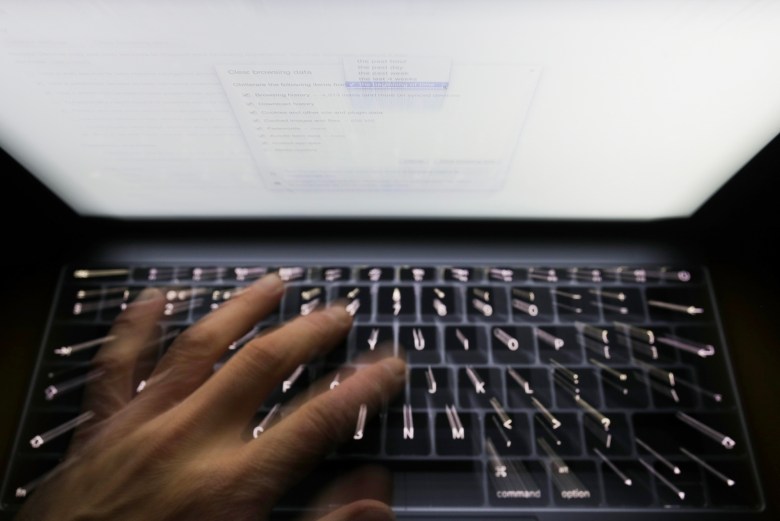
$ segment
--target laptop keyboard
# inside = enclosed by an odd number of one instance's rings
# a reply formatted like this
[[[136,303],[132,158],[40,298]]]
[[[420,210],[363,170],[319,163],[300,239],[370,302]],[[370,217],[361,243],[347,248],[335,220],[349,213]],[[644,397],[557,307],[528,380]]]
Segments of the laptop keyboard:
[[[403,354],[410,366],[405,390],[375,418],[360,417],[351,438],[279,507],[295,509],[310,484],[361,463],[378,461],[394,473],[394,507],[400,512],[511,512],[551,509],[658,509],[757,510],[762,501],[730,366],[705,270],[662,267],[478,266],[139,266],[66,270],[2,490],[3,503],[12,510],[32,495],[40,478],[61,460],[73,428],[90,417],[80,406],[84,384],[96,377],[89,364],[119,312],[146,286],[160,286],[166,297],[164,329],[159,345],[160,356],[179,332],[229,299],[237,289],[274,270],[288,283],[280,308],[227,350],[215,371],[256,334],[281,322],[341,298],[356,321],[346,341],[324,358],[298,368],[274,391],[247,429],[247,438],[259,436],[281,415],[287,402],[324,374],[337,386],[362,355],[389,345]]]

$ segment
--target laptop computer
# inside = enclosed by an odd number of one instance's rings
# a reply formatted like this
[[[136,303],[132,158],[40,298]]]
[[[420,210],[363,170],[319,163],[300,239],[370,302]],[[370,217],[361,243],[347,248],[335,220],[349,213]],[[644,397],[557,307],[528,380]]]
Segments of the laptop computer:
[[[468,3],[237,2],[228,6],[205,3],[83,3],[32,5],[6,1],[3,8],[0,145],[83,217],[68,223],[91,232],[56,257],[68,264],[61,270],[30,378],[0,491],[6,515],[33,496],[36,480],[61,457],[63,437],[36,447],[31,441],[78,417],[78,404],[47,400],[50,386],[61,390],[70,378],[46,380],[70,362],[57,353],[97,338],[114,316],[106,292],[154,286],[223,291],[270,269],[288,269],[290,290],[277,319],[302,311],[311,289],[333,298],[361,289],[370,296],[344,350],[344,362],[370,342],[374,330],[425,354],[414,362],[405,394],[381,414],[371,450],[352,445],[327,461],[328,471],[358,461],[380,461],[394,471],[398,517],[533,518],[695,515],[704,518],[766,515],[766,501],[729,351],[745,350],[727,341],[708,266],[725,260],[687,219],[778,132],[778,76],[763,58],[779,45],[772,29],[779,14],[773,4],[732,2],[703,6],[693,2]],[[188,299],[171,325],[185,326],[216,303]],[[449,400],[423,400],[436,380],[451,383]],[[427,434],[427,445],[411,447],[408,421]],[[414,310],[408,322],[392,312],[395,303]],[[97,300],[79,301],[78,292],[97,291]],[[486,384],[495,403],[478,396]],[[671,438],[654,427],[668,421]],[[432,352],[414,348],[423,336]],[[258,412],[260,423],[274,406]]]

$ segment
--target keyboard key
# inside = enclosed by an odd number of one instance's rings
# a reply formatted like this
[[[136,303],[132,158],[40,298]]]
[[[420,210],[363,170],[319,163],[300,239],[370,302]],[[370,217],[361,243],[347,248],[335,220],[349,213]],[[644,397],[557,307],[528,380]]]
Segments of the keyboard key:
[[[503,282],[507,283],[512,282],[521,282],[526,280],[528,271],[522,268],[506,267],[493,267],[487,269],[487,280],[492,281]]]
[[[500,370],[496,368],[491,368],[475,366],[468,366],[458,370],[458,385],[459,403],[462,408],[473,409],[483,409],[490,408],[490,399],[497,396],[502,397],[502,383]]]
[[[386,345],[394,345],[394,339],[393,328],[389,326],[355,326],[355,349],[358,353],[375,351],[379,346]]]
[[[442,285],[441,286],[423,287],[421,294],[421,314],[424,320],[447,321],[453,322],[460,320],[461,314],[459,303],[455,288]]]
[[[514,366],[507,369],[505,377],[507,394],[507,400],[510,408],[515,408],[526,409],[534,407],[531,398],[535,398],[542,403],[548,404],[552,403],[552,397],[550,373],[548,369],[539,367],[531,368]]]
[[[399,328],[399,345],[404,349],[408,361],[417,364],[434,364],[440,362],[441,358],[440,351],[438,347],[438,330],[432,326],[403,326]]]
[[[445,267],[443,270],[443,278],[445,281],[464,282],[470,282],[482,280],[482,273],[478,268],[468,267]]]
[[[372,303],[371,287],[366,285],[354,285],[350,286],[338,286],[336,292],[336,297],[346,302],[347,309],[357,320],[370,318],[373,312]]]
[[[135,281],[140,282],[168,282],[174,280],[175,268],[173,267],[166,267],[153,267],[135,268],[133,269],[131,278]]]
[[[466,456],[482,453],[482,443],[481,436],[482,430],[477,414],[460,411],[454,405],[448,407],[445,412],[437,413],[435,417],[435,441],[436,453],[442,455],[459,455]]]
[[[507,415],[511,422],[508,424],[510,428],[505,427],[507,424],[506,419],[501,418],[497,413],[491,412],[486,415],[484,423],[484,434],[485,438],[490,438],[496,448],[501,454],[508,455],[530,455],[532,450],[530,421],[528,415],[524,413],[512,413]]]
[[[490,322],[495,321],[504,322],[508,320],[509,314],[505,289],[500,287],[482,286],[471,286],[466,288],[466,303],[467,315],[471,321],[484,322]]]
[[[536,352],[532,329],[528,327],[502,326],[493,326],[491,329],[491,349],[493,360],[504,364],[521,365],[529,365],[536,362]]]
[[[420,456],[428,455],[431,451],[431,436],[427,411],[423,409],[419,412],[414,412],[413,406],[409,406],[403,409],[390,411],[387,416],[386,450],[389,455],[415,455]]]
[[[489,343],[486,337],[486,332],[484,328],[473,326],[449,326],[445,328],[445,352],[449,361],[464,364],[468,363],[477,364],[487,362]]]
[[[224,270],[222,267],[197,267],[177,268],[175,274],[175,278],[181,281],[191,281],[195,282],[210,281],[214,281],[221,278]]]
[[[417,266],[411,267],[406,266],[400,268],[400,280],[403,281],[424,282],[437,281],[437,276],[436,269],[431,267],[421,267]]]
[[[367,267],[362,267],[358,269],[358,280],[363,281],[377,282],[382,281],[391,281],[395,280],[395,268],[391,266],[369,266]]]
[[[383,286],[378,289],[377,302],[377,311],[380,319],[407,318],[416,316],[416,300],[414,288],[410,286]]]
[[[246,282],[253,281],[261,278],[269,272],[269,268],[266,266],[242,266],[238,267],[232,267],[226,269],[223,275],[224,279],[229,281]]]
[[[550,292],[548,288],[525,286],[515,286],[511,288],[509,298],[514,320],[518,322],[548,322],[553,320],[554,316],[554,312],[552,300]]]
[[[502,456],[500,466],[489,463],[486,477],[489,501],[491,505],[501,507],[541,508],[547,505],[550,500],[548,480],[544,466],[539,461],[506,457]]]
[[[410,374],[410,403],[415,408],[433,408],[442,409],[446,406],[455,403],[455,398],[453,390],[455,389],[454,382],[449,369],[442,367],[412,367]]]
[[[594,506],[599,504],[601,500],[601,489],[595,465],[593,461],[575,460],[570,459],[564,461],[565,467],[550,465],[548,467],[553,485],[553,495],[556,505],[563,507],[571,507]]]
[[[329,282],[352,281],[352,270],[348,267],[325,267],[320,270],[320,279]]]
[[[530,267],[527,272],[529,281],[541,283],[555,283],[560,281],[565,275],[565,270],[551,267]]]

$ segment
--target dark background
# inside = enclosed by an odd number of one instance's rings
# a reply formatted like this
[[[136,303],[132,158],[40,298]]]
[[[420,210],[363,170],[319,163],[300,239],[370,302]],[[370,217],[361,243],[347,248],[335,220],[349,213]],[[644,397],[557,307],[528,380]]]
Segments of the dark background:
[[[691,253],[711,270],[728,341],[770,508],[776,513],[779,500],[772,498],[780,474],[780,435],[777,400],[780,395],[780,353],[777,331],[780,283],[777,254],[773,250],[777,242],[780,220],[777,215],[778,200],[773,179],[780,164],[780,137],[775,139],[690,219],[632,223],[572,222],[484,221],[461,223],[456,227],[446,222],[370,222],[374,236],[402,239],[421,235],[459,238],[469,234],[491,239],[513,237],[515,241],[582,240],[615,237],[626,240],[669,240]],[[276,221],[272,222],[129,222],[80,218],[0,149],[2,247],[0,257],[3,276],[0,300],[0,470],[3,474],[8,461],[10,447],[43,331],[59,268],[98,241],[134,237],[225,238],[225,229],[237,239],[288,239],[305,241],[312,237],[324,238],[334,230],[356,236],[362,231],[353,224],[338,221],[316,222]]]

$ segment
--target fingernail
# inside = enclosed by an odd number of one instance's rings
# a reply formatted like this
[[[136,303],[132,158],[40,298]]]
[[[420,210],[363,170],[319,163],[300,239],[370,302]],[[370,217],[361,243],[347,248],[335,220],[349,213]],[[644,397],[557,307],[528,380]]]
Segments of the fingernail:
[[[326,308],[326,312],[330,313],[339,323],[345,327],[351,326],[352,322],[352,317],[343,304],[337,303]]]
[[[146,288],[135,298],[135,303],[143,303],[159,299],[163,296],[160,291],[154,288]]]
[[[399,358],[395,357],[391,357],[385,359],[381,361],[382,365],[395,377],[406,377],[406,365],[405,361]]]
[[[255,283],[258,288],[262,289],[267,292],[272,293],[278,293],[282,291],[284,287],[283,281],[281,279],[276,273],[271,273],[261,278]]]

